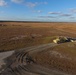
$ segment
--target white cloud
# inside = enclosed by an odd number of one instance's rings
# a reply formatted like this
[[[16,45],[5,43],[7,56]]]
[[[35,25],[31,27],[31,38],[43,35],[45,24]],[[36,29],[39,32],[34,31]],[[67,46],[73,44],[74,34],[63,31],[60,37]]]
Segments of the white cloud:
[[[59,15],[57,16],[69,17],[73,15],[69,13],[68,13],[56,12],[48,12],[48,14]]]
[[[39,10],[36,12],[40,13],[43,11]]]
[[[25,2],[25,5],[29,7],[34,7],[40,5],[46,5],[48,3],[46,2]]]
[[[0,0],[0,6],[6,6],[7,4],[8,3],[4,1],[6,0]]]
[[[34,3],[30,2],[26,2],[25,5],[29,7],[33,7],[37,6],[38,3],[36,2]]]
[[[49,3],[47,2],[38,2],[38,4],[45,4],[45,5]]]
[[[23,0],[11,0],[12,2],[17,3],[23,3],[25,1]]]
[[[76,13],[76,9],[73,8],[69,10],[71,11],[69,12]]]
[[[74,19],[76,18],[72,16],[71,18],[70,16],[70,19]]]
[[[27,2],[23,0],[11,0],[12,2],[17,3],[22,3],[22,4],[27,6],[30,7],[34,7],[39,3],[35,2],[36,3],[31,2]]]
[[[27,6],[30,7],[35,7],[35,6],[43,4],[47,4],[47,2],[29,2],[25,0],[11,0],[11,2],[18,3],[22,3],[22,4]]]
[[[60,12],[48,12],[48,14],[53,14],[57,15],[58,14],[63,14]]]
[[[71,14],[62,14],[60,16],[68,17],[73,15]]]
[[[32,12],[36,13],[41,13],[43,11],[41,10],[37,10]]]
[[[58,18],[55,16],[37,16],[40,18]]]

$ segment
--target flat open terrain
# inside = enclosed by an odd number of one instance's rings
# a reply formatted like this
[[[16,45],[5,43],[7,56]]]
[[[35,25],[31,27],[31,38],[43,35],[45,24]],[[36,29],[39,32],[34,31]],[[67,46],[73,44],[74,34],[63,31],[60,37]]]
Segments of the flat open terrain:
[[[0,51],[3,52],[3,55],[1,52],[1,59],[0,59],[3,63],[4,64],[0,64],[1,67],[0,70],[1,75],[26,75],[24,74],[29,75],[76,75],[76,42],[69,42],[58,44],[53,43],[53,39],[54,39],[58,36],[63,36],[67,37],[76,38],[76,23],[49,23],[27,22],[0,22]],[[10,50],[15,50],[15,52],[11,55],[12,54],[8,54],[9,57],[7,57],[7,53],[5,52],[5,54],[7,58],[5,58],[3,51],[12,51]],[[4,61],[3,58],[4,58],[6,59]],[[12,56],[9,56],[10,55]]]
[[[0,51],[10,50],[24,48],[28,46],[31,46],[43,44],[52,42],[52,41],[55,37],[56,36],[63,36],[72,37],[76,37],[76,23],[41,23],[35,22],[37,23],[31,22],[33,23],[29,22],[0,22]]]

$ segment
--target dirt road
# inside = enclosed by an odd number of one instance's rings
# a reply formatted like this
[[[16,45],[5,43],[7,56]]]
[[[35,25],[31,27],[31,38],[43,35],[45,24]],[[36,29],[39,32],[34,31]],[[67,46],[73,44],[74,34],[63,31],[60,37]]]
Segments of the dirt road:
[[[43,50],[47,50],[47,49],[57,45],[58,44],[50,43],[48,44],[46,44],[38,46],[34,46],[22,49],[18,50],[19,51],[15,50],[17,51],[11,55],[11,56],[6,59],[7,63],[6,61],[6,68],[5,66],[4,71],[2,71],[1,75],[68,75],[70,74],[66,74],[62,72],[54,70],[49,69],[37,64],[38,63],[34,63],[36,62],[31,58],[29,54],[31,54],[35,52],[38,52]]]

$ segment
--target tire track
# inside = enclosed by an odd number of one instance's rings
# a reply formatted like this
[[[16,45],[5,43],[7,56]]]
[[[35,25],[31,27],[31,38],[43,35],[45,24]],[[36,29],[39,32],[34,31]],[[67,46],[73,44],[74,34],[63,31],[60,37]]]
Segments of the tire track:
[[[48,44],[46,44],[38,46],[34,46],[26,48],[23,48],[21,51],[21,49],[15,52],[13,56],[12,54],[12,58],[14,55],[14,59],[15,59],[10,65],[9,63],[9,67],[8,65],[7,68],[0,74],[3,75],[69,75],[67,74],[56,71],[50,70],[39,65],[35,63],[35,61],[30,57],[30,53],[31,54],[35,52],[46,50],[49,48],[56,46],[58,44],[50,43]]]

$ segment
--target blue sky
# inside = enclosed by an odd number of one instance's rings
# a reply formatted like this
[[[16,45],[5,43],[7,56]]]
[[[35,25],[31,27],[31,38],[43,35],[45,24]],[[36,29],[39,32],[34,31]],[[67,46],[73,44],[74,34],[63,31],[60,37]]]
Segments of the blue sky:
[[[52,21],[63,22],[67,21],[65,22],[76,22],[76,0],[0,0],[0,20],[12,20],[17,21],[15,20],[20,21]]]

